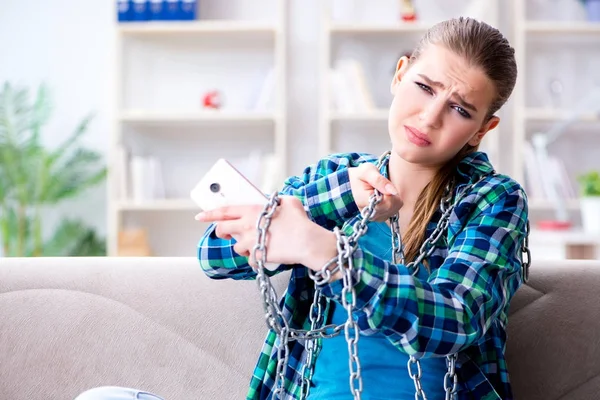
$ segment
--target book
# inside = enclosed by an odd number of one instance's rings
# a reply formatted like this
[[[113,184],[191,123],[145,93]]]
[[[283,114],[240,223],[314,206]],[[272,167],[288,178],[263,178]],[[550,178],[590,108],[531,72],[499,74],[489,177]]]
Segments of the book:
[[[131,14],[131,21],[147,21],[149,17],[149,0],[132,0],[131,7],[132,7]]]
[[[275,106],[275,98],[276,76],[275,70],[272,66],[267,72],[264,77],[262,84],[258,90],[258,94],[254,102],[253,109],[256,111],[272,111]]]
[[[132,6],[132,0],[117,0],[117,18],[119,22],[127,22],[132,20],[132,15],[133,11]]]
[[[165,198],[165,190],[161,165],[158,159],[154,157],[140,156],[132,156],[130,161],[131,177],[131,199],[137,203],[142,203],[148,201]]]
[[[332,94],[333,108],[345,112],[353,112],[370,111],[376,108],[374,100],[368,84],[364,70],[359,61],[349,58],[337,60],[334,68],[330,69],[330,81]]]

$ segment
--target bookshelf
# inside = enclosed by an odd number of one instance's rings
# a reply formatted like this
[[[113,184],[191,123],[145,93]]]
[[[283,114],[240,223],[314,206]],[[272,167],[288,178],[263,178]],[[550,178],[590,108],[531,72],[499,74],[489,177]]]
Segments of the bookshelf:
[[[443,19],[464,14],[469,5],[469,1],[453,1],[441,7],[415,3],[417,14],[417,21],[405,22],[400,19],[399,2],[379,1],[379,9],[371,8],[366,0],[349,2],[328,0],[321,3],[321,30],[319,39],[320,53],[319,73],[320,77],[319,138],[317,151],[320,156],[339,151],[363,151],[379,154],[389,148],[387,124],[389,105],[392,99],[389,89],[396,63],[400,56],[410,52],[419,39],[433,23]],[[368,106],[340,106],[341,101],[336,101],[336,97],[342,89],[331,84],[332,76],[340,61],[349,59],[357,62],[355,69],[360,69],[360,78],[345,80],[349,86],[361,86],[358,97],[366,92]],[[481,148],[488,152],[493,161],[499,158],[499,141],[502,134],[486,136]],[[496,26],[499,20],[499,1],[493,0],[487,3],[484,20]],[[448,15],[431,14],[434,9],[443,9]],[[340,95],[346,98],[354,97],[356,91]],[[354,13],[347,11],[351,4],[358,8]]]
[[[115,50],[113,91],[114,107],[113,128],[110,142],[108,187],[108,255],[119,255],[119,233],[129,229],[146,231],[152,255],[158,256],[194,256],[197,242],[207,227],[193,219],[199,208],[189,199],[189,192],[207,169],[220,157],[225,157],[242,169],[251,154],[255,154],[260,165],[269,156],[272,161],[271,167],[283,176],[287,174],[286,86],[287,20],[287,1],[262,0],[259,5],[242,0],[232,0],[224,4],[218,0],[199,1],[197,19],[192,21],[162,21],[118,22],[115,13],[114,46]],[[162,192],[142,198],[133,195],[135,178],[131,161],[136,156],[158,160]],[[203,106],[203,95],[218,89],[221,107],[216,109]],[[254,158],[256,178],[262,174]]]
[[[552,216],[552,205],[542,190],[532,190],[536,179],[524,148],[530,144],[532,134],[545,131],[558,122],[568,117],[574,105],[593,85],[600,85],[600,56],[597,50],[600,39],[600,23],[587,21],[583,5],[577,1],[556,3],[554,7],[530,0],[525,1],[513,0],[512,5],[513,39],[519,65],[519,77],[513,98],[513,132],[512,143],[513,163],[512,170],[514,178],[523,183],[530,196],[530,207],[533,222],[542,217]],[[566,200],[566,207],[576,225],[579,211],[576,176],[589,169],[598,168],[598,163],[590,149],[600,145],[600,139],[594,133],[600,121],[600,116],[592,111],[584,112],[564,131],[560,137],[548,150],[551,155],[560,159],[566,173],[562,184],[573,192]],[[555,90],[551,90],[550,79],[558,82]]]

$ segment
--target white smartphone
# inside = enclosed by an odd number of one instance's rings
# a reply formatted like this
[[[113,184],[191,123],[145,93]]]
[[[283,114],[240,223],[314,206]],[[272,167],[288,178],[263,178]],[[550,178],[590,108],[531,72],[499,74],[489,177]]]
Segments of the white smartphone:
[[[268,197],[250,181],[228,161],[224,159],[219,159],[196,185],[190,193],[190,197],[202,210],[207,211],[218,208],[231,205],[264,205],[268,201]],[[266,263],[265,268],[271,271],[275,270],[279,265],[272,263]]]
[[[193,189],[190,194],[191,198],[202,210],[207,211],[217,208],[232,205],[264,205],[268,199],[266,195],[253,184],[239,171],[229,162],[224,159],[219,159],[209,170]]]

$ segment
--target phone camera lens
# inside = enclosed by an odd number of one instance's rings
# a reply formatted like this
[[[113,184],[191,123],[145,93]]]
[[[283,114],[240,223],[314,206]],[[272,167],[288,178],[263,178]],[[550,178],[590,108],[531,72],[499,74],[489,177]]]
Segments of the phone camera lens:
[[[217,183],[212,183],[210,186],[210,188],[211,192],[216,193],[218,193],[220,190],[220,185]]]

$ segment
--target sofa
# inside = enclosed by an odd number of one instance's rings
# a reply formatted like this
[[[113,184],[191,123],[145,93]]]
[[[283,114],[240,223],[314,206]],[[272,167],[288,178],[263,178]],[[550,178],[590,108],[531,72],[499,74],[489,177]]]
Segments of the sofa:
[[[0,400],[33,400],[72,399],[90,387],[113,385],[141,388],[159,394],[168,400],[215,399],[243,399],[266,329],[258,290],[255,281],[211,280],[204,275],[194,258],[107,258],[0,258]],[[600,400],[600,260],[533,263],[529,284],[521,288],[512,302],[508,334],[507,356],[516,398],[528,400]],[[287,275],[281,275],[274,280],[279,294],[283,292]]]

